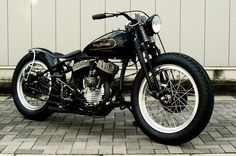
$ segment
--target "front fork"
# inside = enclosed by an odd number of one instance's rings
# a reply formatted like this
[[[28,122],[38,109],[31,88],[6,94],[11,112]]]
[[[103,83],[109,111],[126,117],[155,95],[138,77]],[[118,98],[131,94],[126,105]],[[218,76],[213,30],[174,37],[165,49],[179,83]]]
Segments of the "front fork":
[[[145,77],[146,77],[149,89],[153,94],[153,96],[157,97],[159,96],[160,88],[160,84],[155,77],[155,74],[150,57],[148,53],[149,49],[152,48],[148,42],[144,42],[141,44],[140,43],[140,42],[136,37],[135,41],[135,45],[137,52],[138,58],[141,66],[144,71]],[[161,53],[159,51],[157,48],[157,52],[152,54],[152,58],[153,58]],[[140,44],[141,46],[142,45],[143,51],[142,50]],[[147,70],[150,69],[150,72]],[[146,57],[146,61],[145,63],[145,59]]]

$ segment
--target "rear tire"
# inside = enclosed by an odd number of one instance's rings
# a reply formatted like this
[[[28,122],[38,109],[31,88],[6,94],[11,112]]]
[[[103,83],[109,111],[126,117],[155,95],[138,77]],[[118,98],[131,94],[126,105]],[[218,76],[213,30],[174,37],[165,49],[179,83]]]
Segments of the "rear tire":
[[[153,60],[153,67],[157,73],[170,70],[171,75],[168,79],[168,83],[163,84],[163,92],[159,99],[154,98],[150,95],[148,95],[148,89],[144,71],[141,69],[138,73],[133,84],[131,100],[134,117],[142,131],[152,139],[160,143],[174,145],[182,144],[192,139],[200,134],[206,126],[210,119],[213,110],[214,100],[211,83],[209,78],[203,67],[190,57],[186,55],[177,53],[168,53],[159,56]],[[178,72],[187,76],[182,76],[183,80],[178,80]],[[148,104],[151,99],[154,99],[152,104]],[[178,71],[173,74],[174,70]],[[157,80],[160,82],[161,78]],[[191,86],[187,85],[191,84]]]
[[[53,112],[49,111],[48,108],[47,100],[49,99],[49,94],[48,96],[37,94],[39,95],[34,95],[34,96],[38,96],[43,100],[42,103],[36,103],[41,101],[40,100],[36,101],[38,100],[31,95],[33,94],[30,90],[27,94],[23,86],[24,83],[27,83],[24,78],[26,78],[30,68],[29,66],[32,65],[33,55],[31,54],[26,54],[20,61],[17,65],[13,75],[12,84],[12,88],[13,98],[15,105],[21,114],[26,118],[34,120],[43,120],[50,116]],[[36,56],[35,63],[34,65],[38,65],[45,70],[49,68],[50,67],[46,60],[45,59],[38,56]],[[51,74],[49,72],[45,74],[49,75],[48,76],[48,78],[51,78]],[[37,81],[36,84],[37,86]]]

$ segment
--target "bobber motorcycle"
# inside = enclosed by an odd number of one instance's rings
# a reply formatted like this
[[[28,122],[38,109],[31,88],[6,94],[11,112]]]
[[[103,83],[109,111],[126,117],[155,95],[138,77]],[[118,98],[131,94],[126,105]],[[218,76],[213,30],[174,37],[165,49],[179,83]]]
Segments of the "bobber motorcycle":
[[[113,17],[123,16],[129,21],[124,30],[113,31],[102,36],[93,41],[82,51],[78,50],[65,55],[42,48],[33,48],[19,61],[14,72],[12,83],[13,98],[16,106],[20,113],[26,118],[36,120],[42,120],[50,116],[55,112],[72,113],[97,117],[103,117],[109,114],[114,108],[118,107],[122,109],[127,108],[131,111],[138,125],[146,135],[158,142],[166,144],[179,144],[184,143],[192,139],[201,133],[208,123],[212,113],[214,101],[212,88],[210,80],[206,72],[199,63],[189,56],[179,53],[161,51],[155,43],[154,34],[160,39],[161,46],[164,49],[159,33],[161,26],[160,17],[155,14],[149,17],[146,13],[138,10],[113,13],[102,13],[91,16],[95,20]],[[132,85],[130,102],[126,101],[122,94],[126,69],[132,64],[140,67],[137,72]],[[115,64],[114,61],[120,60],[122,65]],[[129,15],[130,12],[136,12],[135,17]]]

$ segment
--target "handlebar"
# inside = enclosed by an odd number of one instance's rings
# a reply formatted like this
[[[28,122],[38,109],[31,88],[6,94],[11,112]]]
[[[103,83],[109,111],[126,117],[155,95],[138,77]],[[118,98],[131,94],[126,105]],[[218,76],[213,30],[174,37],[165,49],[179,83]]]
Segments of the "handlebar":
[[[92,19],[95,20],[102,19],[106,18],[113,17],[116,15],[112,13],[98,13],[100,14],[96,14],[92,16]]]
[[[95,20],[101,19],[108,18],[116,16],[116,17],[122,15],[127,19],[132,22],[135,23],[136,21],[136,20],[132,18],[128,15],[126,14],[127,10],[126,12],[112,13],[102,13],[96,14],[92,16],[92,19]]]

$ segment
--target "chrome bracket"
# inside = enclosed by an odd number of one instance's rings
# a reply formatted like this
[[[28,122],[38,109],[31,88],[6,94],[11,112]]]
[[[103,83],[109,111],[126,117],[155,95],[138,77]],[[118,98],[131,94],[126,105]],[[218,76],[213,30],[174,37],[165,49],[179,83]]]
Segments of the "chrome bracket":
[[[35,49],[31,49],[28,51],[33,53],[33,59],[30,70],[28,73],[27,78],[25,80],[27,81],[32,70],[34,63],[35,63],[36,53]]]

